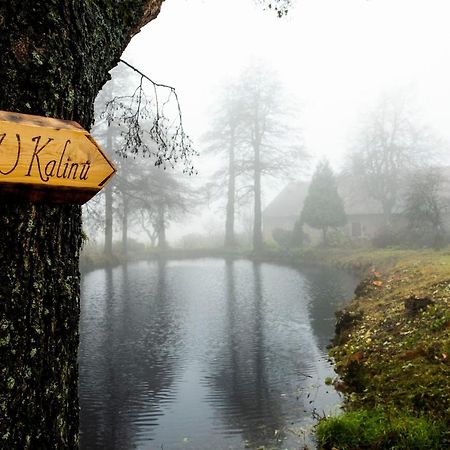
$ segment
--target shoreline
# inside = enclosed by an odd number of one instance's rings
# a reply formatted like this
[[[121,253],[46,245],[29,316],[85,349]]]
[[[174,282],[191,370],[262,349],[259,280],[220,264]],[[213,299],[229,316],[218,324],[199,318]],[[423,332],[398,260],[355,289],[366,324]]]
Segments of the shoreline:
[[[335,369],[340,377],[332,382],[337,389],[344,393],[344,415],[334,418],[324,418],[315,429],[322,448],[369,449],[393,448],[404,449],[441,449],[450,447],[450,255],[447,251],[386,251],[340,257],[341,265],[360,269],[362,260],[369,264],[364,264],[369,270],[356,289],[354,297],[344,309],[338,313],[334,345],[329,352],[335,362]]]
[[[222,249],[212,250],[172,250],[144,255],[133,260],[217,258],[243,259],[291,266],[300,270],[303,266],[329,266],[356,273],[361,279],[353,297],[337,315],[336,334],[330,353],[334,360],[338,378],[330,382],[344,394],[344,414],[334,418],[322,418],[316,428],[319,444],[323,449],[340,448],[350,449],[367,448],[442,449],[450,446],[450,395],[450,251],[384,249],[315,249],[303,251],[282,252],[278,250],[268,250],[257,255],[248,251],[235,251],[227,252]],[[365,432],[372,420],[379,425],[370,437]],[[109,267],[129,261],[118,260],[108,262]],[[98,264],[88,267],[87,271],[106,266]],[[387,444],[379,444],[388,438]]]

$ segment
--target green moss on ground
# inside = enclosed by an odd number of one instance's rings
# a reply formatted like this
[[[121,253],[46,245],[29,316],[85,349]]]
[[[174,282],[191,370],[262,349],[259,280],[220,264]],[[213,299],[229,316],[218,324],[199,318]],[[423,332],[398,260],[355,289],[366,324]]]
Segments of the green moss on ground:
[[[365,280],[356,288],[356,296],[338,318],[336,342],[330,353],[334,358],[340,379],[335,381],[336,387],[346,393],[345,408],[347,412],[341,417],[322,421],[317,430],[319,439],[324,448],[354,449],[411,448],[450,448],[450,350],[450,252],[380,250],[372,252],[366,250],[350,254],[334,255],[341,266],[368,269]],[[386,418],[380,419],[380,409],[391,422],[393,417],[407,418],[417,424],[426,423],[422,430],[428,430],[430,443],[412,447],[409,440],[416,432],[415,426],[408,426],[409,431],[401,432],[401,439],[390,441],[383,438],[382,433],[389,433]],[[372,420],[380,422],[378,439],[356,443],[351,438],[358,414],[366,421]],[[348,436],[347,444],[339,439],[341,435]]]
[[[405,413],[388,411],[381,408],[370,410],[361,409],[349,412],[339,417],[331,418],[321,423],[317,430],[317,435],[322,443],[323,448],[336,448],[340,450],[363,449],[400,449],[417,450],[432,449],[439,450],[443,449],[441,437],[445,430],[443,423],[438,423],[423,417],[415,417]]]

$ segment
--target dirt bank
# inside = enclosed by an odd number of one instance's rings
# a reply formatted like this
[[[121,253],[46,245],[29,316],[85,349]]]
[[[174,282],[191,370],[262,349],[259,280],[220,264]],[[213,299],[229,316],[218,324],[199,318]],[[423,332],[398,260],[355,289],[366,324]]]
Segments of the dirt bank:
[[[339,378],[333,384],[346,394],[345,406],[347,411],[371,411],[376,415],[383,414],[389,418],[403,416],[428,422],[423,426],[437,435],[418,448],[450,448],[450,438],[448,432],[450,428],[450,252],[420,252],[366,251],[353,254],[335,255],[335,264],[365,271],[365,277],[356,290],[354,298],[347,308],[338,314],[335,343],[330,353],[334,357]],[[362,442],[350,445],[339,441],[340,437],[327,430],[326,439],[321,438],[324,447],[349,448],[361,448]],[[393,445],[382,444],[383,440],[379,436],[373,445],[367,442],[363,448],[409,448],[410,444],[393,441]],[[366,416],[361,425],[367,427],[370,421]],[[324,427],[322,423],[318,429],[319,438]],[[379,432],[390,433],[384,425]]]

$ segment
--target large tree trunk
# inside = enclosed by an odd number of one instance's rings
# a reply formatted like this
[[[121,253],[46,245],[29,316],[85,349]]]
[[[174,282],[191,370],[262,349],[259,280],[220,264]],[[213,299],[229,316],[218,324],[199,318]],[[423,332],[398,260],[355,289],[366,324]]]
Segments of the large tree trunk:
[[[392,225],[392,218],[393,202],[389,200],[385,200],[387,201],[382,201],[383,221],[384,226],[388,227]]]
[[[81,207],[69,205],[61,206],[19,204],[1,203],[0,212],[0,299],[1,329],[0,346],[1,374],[0,448],[13,449],[76,448],[78,432],[77,365],[79,301],[79,280],[78,259],[81,242]]]
[[[123,205],[122,228],[122,252],[124,256],[127,256],[128,252],[128,226],[129,204],[129,198],[127,194],[123,192]]]
[[[162,250],[166,250],[168,248],[166,236],[165,210],[164,204],[163,206],[161,203],[158,207],[157,229],[158,235],[158,249]]]
[[[253,235],[253,250],[256,252],[261,251],[263,246],[262,231],[262,202],[261,198],[262,194],[261,189],[261,165],[260,146],[258,142],[254,147],[254,197],[254,212]]]
[[[81,242],[81,210],[79,206],[20,203],[11,198],[2,198],[0,205],[0,418],[0,447],[7,449],[76,449],[78,445],[77,351],[79,311],[79,281],[78,259]],[[76,120],[87,129],[91,124],[95,96],[108,77],[108,70],[114,66],[133,34],[158,14],[162,0],[87,1],[83,0],[38,0],[28,3],[12,0],[0,2],[0,50],[2,57],[0,68],[0,109]]]
[[[253,252],[259,252],[263,249],[262,226],[262,205],[261,178],[262,174],[261,157],[261,146],[264,129],[260,115],[260,93],[257,91],[254,101],[252,141],[254,164],[254,210],[253,233]]]
[[[228,168],[228,181],[227,202],[226,213],[225,236],[225,240],[224,244],[226,248],[234,248],[236,245],[234,230],[235,208],[236,189],[235,184],[236,184],[235,153],[235,149],[234,128],[231,130]]]

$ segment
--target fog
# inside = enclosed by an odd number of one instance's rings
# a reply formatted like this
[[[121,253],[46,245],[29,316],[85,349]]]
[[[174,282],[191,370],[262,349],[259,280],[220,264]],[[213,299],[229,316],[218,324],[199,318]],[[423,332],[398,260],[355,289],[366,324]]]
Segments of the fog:
[[[312,432],[324,448],[448,448],[448,433],[439,431],[448,428],[448,357],[450,237],[450,37],[448,0],[293,0],[286,16],[264,6],[270,0],[165,0],[160,15],[134,37],[97,98],[92,134],[118,167],[116,176],[84,208],[84,227],[88,238],[82,255],[80,391],[82,448],[171,448],[175,449],[286,448],[317,448]],[[344,439],[341,444],[315,421],[347,411],[363,407],[358,433],[350,420],[347,433],[338,421],[335,434]],[[349,447],[344,441],[357,438]]]
[[[309,181],[319,161],[327,158],[336,176],[349,167],[349,155],[368,116],[378,108],[382,99],[400,97],[406,99],[409,117],[416,127],[428,130],[439,143],[433,150],[439,156],[434,165],[448,165],[447,146],[450,117],[449,57],[450,33],[446,21],[450,8],[447,1],[428,1],[298,0],[282,18],[253,0],[197,0],[181,1],[167,0],[163,5],[160,15],[133,38],[122,58],[155,81],[175,88],[180,102],[185,132],[191,137],[193,147],[200,155],[192,160],[196,174],[186,181],[177,167],[173,173],[199,195],[183,212],[167,222],[167,236],[171,246],[183,246],[191,233],[202,234],[220,242],[224,230],[226,188],[212,193],[206,187],[226,163],[207,151],[204,137],[212,128],[224,94],[249,66],[259,65],[272,72],[280,88],[280,107],[292,112],[287,120],[301,137],[303,150],[310,158],[287,174],[263,178],[261,196],[263,211],[290,182]],[[248,200],[236,205],[236,231],[250,235],[254,213],[252,203]],[[148,241],[140,226],[130,224],[128,232],[135,240]],[[115,239],[120,239],[120,226],[114,226]],[[290,143],[291,137],[284,134],[285,143]]]
[[[354,126],[359,114],[373,104],[384,91],[408,88],[415,94],[417,105],[426,120],[447,136],[450,113],[449,63],[450,35],[446,19],[450,10],[450,5],[445,1],[379,0],[375,1],[353,0],[298,0],[285,18],[279,19],[250,0],[215,0],[169,1],[164,3],[158,19],[143,29],[133,40],[124,54],[124,58],[143,70],[153,78],[176,87],[180,95],[187,128],[198,139],[209,119],[209,112],[215,99],[218,85],[237,74],[254,58],[260,58],[277,70],[281,80],[299,100],[303,108],[301,122],[310,152],[318,159],[326,154],[335,168],[339,168],[346,149],[348,134]]]

